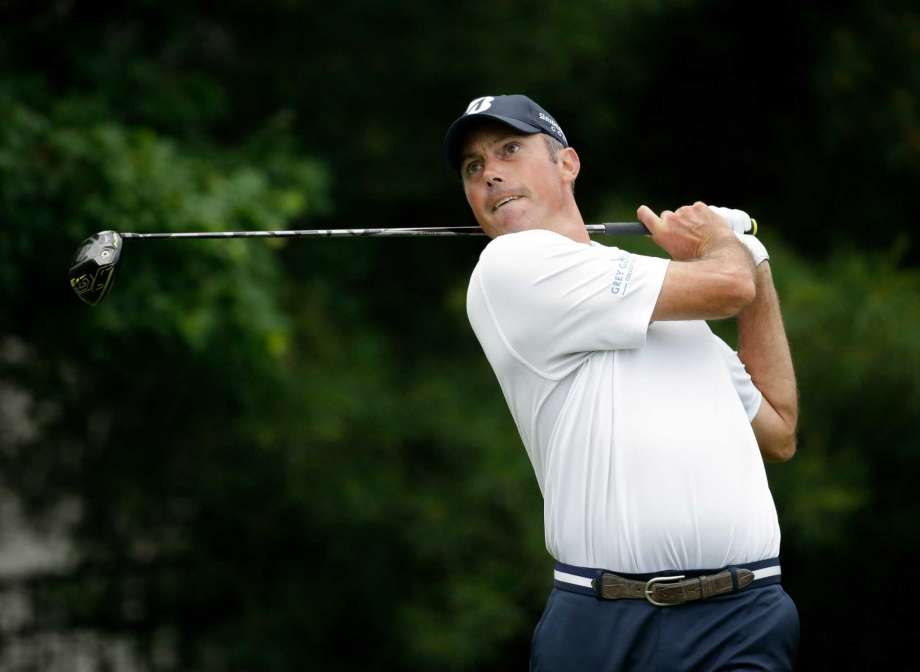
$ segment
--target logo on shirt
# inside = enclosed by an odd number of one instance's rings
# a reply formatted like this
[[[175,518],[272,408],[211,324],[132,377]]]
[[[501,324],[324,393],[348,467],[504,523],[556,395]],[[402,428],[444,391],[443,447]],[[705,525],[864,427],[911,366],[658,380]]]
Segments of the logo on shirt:
[[[633,273],[634,267],[634,259],[632,255],[628,254],[616,259],[616,264],[613,281],[610,288],[610,292],[614,295],[620,297],[624,296],[628,290]]]

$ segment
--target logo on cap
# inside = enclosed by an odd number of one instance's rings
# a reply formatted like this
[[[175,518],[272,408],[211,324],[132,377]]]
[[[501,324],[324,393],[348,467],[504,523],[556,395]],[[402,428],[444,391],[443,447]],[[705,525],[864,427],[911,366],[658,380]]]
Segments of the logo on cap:
[[[483,97],[477,98],[470,102],[465,113],[466,115],[483,112],[490,108],[494,100],[494,96],[485,96]]]
[[[565,136],[557,122],[550,116],[541,110],[538,114],[538,118],[545,123],[550,131],[559,136],[563,143],[567,143]]]

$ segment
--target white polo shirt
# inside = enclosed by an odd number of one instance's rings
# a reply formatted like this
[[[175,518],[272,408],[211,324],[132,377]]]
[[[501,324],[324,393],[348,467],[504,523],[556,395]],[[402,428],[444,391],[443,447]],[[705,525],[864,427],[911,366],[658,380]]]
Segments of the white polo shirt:
[[[779,554],[780,530],[763,463],[750,423],[762,399],[736,354],[701,321],[649,322],[665,276],[668,260],[632,254],[614,247],[582,244],[548,230],[531,230],[497,237],[484,249],[471,277],[467,299],[469,320],[495,373],[532,464],[543,497],[546,546],[552,556],[563,563],[634,573],[710,568],[774,557]]]

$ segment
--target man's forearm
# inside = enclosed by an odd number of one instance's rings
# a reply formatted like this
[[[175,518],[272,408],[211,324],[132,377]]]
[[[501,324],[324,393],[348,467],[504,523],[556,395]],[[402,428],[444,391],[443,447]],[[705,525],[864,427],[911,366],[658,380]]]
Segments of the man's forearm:
[[[769,262],[763,262],[756,269],[756,298],[738,314],[739,354],[756,386],[764,396],[764,402],[770,405],[755,420],[755,432],[765,458],[781,460],[788,459],[795,450],[795,432],[798,414],[797,388],[791,354],[782,319],[778,297],[773,282]]]
[[[668,268],[661,294],[652,315],[652,321],[669,320],[722,319],[735,316],[756,297],[755,269],[748,252],[733,235],[725,235],[709,244],[702,256],[685,261],[672,260]]]

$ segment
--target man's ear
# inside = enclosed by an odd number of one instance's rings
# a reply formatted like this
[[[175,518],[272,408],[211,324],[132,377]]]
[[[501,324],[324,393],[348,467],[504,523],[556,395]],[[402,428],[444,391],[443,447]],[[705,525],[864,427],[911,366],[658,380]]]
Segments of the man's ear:
[[[568,182],[574,182],[578,175],[580,170],[580,159],[575,149],[571,147],[567,147],[560,150],[559,155],[560,168],[564,178]]]

